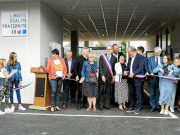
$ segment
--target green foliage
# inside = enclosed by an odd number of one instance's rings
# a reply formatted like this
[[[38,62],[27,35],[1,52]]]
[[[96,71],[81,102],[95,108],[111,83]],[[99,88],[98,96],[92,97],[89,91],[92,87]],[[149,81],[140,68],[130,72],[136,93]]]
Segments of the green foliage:
[[[126,57],[126,50],[127,42],[125,41],[120,41],[120,45],[122,46],[122,52]]]
[[[98,41],[99,44],[96,44],[96,47],[105,47],[107,42],[103,41]]]

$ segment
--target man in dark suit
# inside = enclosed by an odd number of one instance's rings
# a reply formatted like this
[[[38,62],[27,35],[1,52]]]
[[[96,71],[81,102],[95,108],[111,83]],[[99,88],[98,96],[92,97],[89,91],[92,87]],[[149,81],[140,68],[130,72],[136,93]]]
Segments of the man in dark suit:
[[[139,54],[136,52],[136,48],[132,46],[131,46],[129,47],[128,48],[128,53],[130,56],[127,66],[124,72],[124,75],[129,77],[127,83],[128,81],[129,96],[130,106],[127,112],[133,112],[136,114],[139,114],[141,109],[142,99],[141,101],[142,92],[141,87],[142,89],[142,81],[144,81],[144,79],[136,78],[135,76],[138,74],[144,74],[144,60],[143,56]],[[134,111],[133,108],[135,104],[136,106],[136,110]]]
[[[144,52],[145,50],[143,46],[139,46],[138,48],[137,46],[137,53],[143,56],[144,60],[144,71],[146,75],[150,75],[149,74],[147,63],[147,59],[144,55]],[[141,97],[142,101],[142,105],[143,104],[144,94],[144,82],[147,80],[144,79],[143,83],[142,81],[142,99]]]
[[[119,57],[124,54],[121,52],[119,52],[119,46],[117,44],[113,44],[112,48],[113,46],[113,54],[117,59],[117,63],[119,61]]]
[[[84,61],[87,61],[88,59],[89,49],[88,47],[84,47],[82,50],[82,54],[83,53],[81,56],[77,57],[75,64],[74,70],[75,70],[76,81],[77,80],[79,80],[81,78],[81,74],[82,68]],[[86,108],[87,106],[87,97],[83,96],[83,99],[82,96],[82,83],[79,83],[78,81],[77,85],[78,86],[77,89],[77,110],[81,110],[81,105]]]
[[[75,94],[77,89],[76,88],[76,82],[72,80],[66,80],[68,79],[64,80],[63,85],[63,92],[64,90],[63,99],[63,104],[62,108],[65,109],[67,107],[69,96],[69,90],[70,88],[71,106],[74,107],[75,105]],[[74,67],[75,63],[75,59],[72,58],[72,51],[67,51],[66,54],[65,62],[67,69],[67,78],[70,79],[75,79]]]
[[[110,94],[111,88],[111,83],[114,82],[115,71],[114,68],[115,64],[117,61],[116,57],[113,56],[112,51],[112,46],[108,45],[106,48],[106,54],[102,55],[101,56],[99,62],[99,89],[100,87],[99,92],[99,106],[100,104],[99,109],[102,110],[103,110],[103,106],[104,107],[107,109],[109,109],[110,102],[110,98],[111,92]],[[105,92],[105,95],[104,94]],[[105,97],[105,100],[104,98]]]
[[[150,104],[152,108],[151,107],[150,112],[154,112],[156,110],[160,111],[159,100],[160,93],[159,88],[159,79],[158,77],[154,77],[153,70],[160,64],[162,64],[163,58],[159,55],[161,55],[161,51],[162,51],[160,47],[155,47],[154,50],[154,56],[148,58],[148,70],[151,76],[148,79],[149,84],[150,100]]]

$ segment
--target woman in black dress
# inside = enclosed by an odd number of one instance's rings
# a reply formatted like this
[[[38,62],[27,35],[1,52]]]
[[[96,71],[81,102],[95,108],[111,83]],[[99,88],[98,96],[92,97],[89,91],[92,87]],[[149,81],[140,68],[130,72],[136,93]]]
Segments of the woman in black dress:
[[[80,83],[84,83],[82,85],[83,91],[83,95],[87,96],[88,100],[89,106],[87,109],[87,111],[91,110],[92,108],[92,103],[93,105],[93,111],[96,111],[96,98],[98,94],[98,83],[97,78],[98,74],[97,69],[97,63],[95,60],[94,62],[95,58],[95,57],[94,53],[90,52],[92,53],[89,53],[88,57],[88,61],[85,61],[83,64],[81,75],[82,77],[80,81]]]

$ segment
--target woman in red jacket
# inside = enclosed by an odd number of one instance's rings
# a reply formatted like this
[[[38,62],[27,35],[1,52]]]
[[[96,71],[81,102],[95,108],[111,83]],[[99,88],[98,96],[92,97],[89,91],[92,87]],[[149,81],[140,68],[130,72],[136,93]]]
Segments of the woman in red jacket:
[[[60,110],[59,106],[60,102],[60,94],[63,78],[66,77],[67,71],[66,65],[64,59],[60,57],[59,56],[59,51],[57,49],[53,49],[51,53],[52,53],[52,57],[53,58],[49,59],[47,66],[44,70],[44,71],[49,73],[49,76],[48,77],[50,82],[51,88],[51,112],[54,112],[55,110],[59,111]]]

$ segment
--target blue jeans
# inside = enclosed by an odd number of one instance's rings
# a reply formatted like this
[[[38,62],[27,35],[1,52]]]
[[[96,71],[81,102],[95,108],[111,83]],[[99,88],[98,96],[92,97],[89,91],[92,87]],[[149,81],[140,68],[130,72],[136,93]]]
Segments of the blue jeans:
[[[58,79],[52,79],[50,80],[51,90],[51,107],[59,106],[60,102],[60,95],[62,83],[62,79],[60,78],[56,78]]]
[[[13,80],[15,81],[11,81],[10,95],[10,100],[11,104],[14,104],[13,99],[13,92],[12,88],[15,86],[16,87],[18,87],[20,81],[18,80]],[[17,101],[18,99],[18,104],[21,104],[21,98],[20,89],[18,89],[17,91],[16,89]]]
[[[159,103],[160,92],[159,89],[159,82],[157,78],[154,82],[155,83],[149,83],[150,98],[150,104],[153,109],[161,107],[159,105]]]

